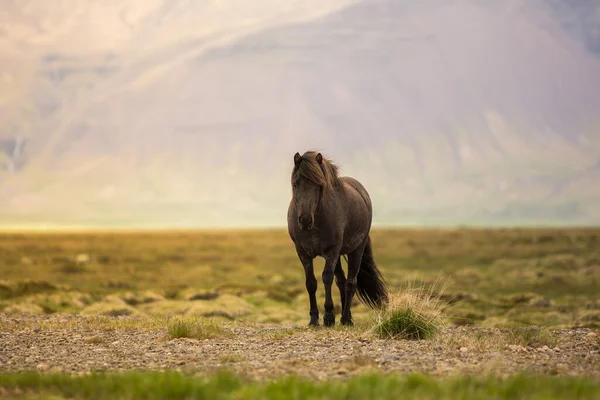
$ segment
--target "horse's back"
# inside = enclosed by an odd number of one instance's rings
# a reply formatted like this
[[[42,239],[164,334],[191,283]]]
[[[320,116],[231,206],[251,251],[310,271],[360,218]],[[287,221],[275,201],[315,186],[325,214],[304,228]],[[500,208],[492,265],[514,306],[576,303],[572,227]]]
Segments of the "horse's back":
[[[368,235],[370,230],[372,219],[372,206],[370,197],[364,186],[357,180],[351,177],[342,177],[340,179],[344,187],[345,198],[343,203],[346,210],[343,237],[343,244],[341,250],[341,254],[347,254],[352,251],[363,242]]]
[[[344,185],[344,186],[351,189],[361,197],[366,204],[370,213],[372,210],[372,205],[370,197],[366,189],[359,181],[354,178],[347,176],[339,178]]]

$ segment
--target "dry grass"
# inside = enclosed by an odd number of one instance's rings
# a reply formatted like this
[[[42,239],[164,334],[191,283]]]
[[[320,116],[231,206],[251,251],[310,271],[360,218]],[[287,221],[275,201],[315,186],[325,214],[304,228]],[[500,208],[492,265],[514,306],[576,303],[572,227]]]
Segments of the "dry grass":
[[[228,363],[226,364],[242,362],[246,360],[246,357],[242,355],[238,354],[224,354],[219,356],[219,361],[223,363]]]
[[[308,323],[308,300],[304,283],[304,273],[290,240],[285,230],[263,231],[104,233],[74,233],[64,234],[20,233],[0,234],[0,312],[17,315],[66,313],[114,316],[127,314],[141,318],[147,316],[201,316],[226,320],[304,325]],[[372,233],[373,248],[376,260],[391,289],[396,292],[412,281],[417,285],[430,286],[440,276],[450,277],[453,283],[452,290],[439,299],[449,303],[442,311],[454,325],[475,324],[485,326],[537,325],[561,328],[576,326],[599,327],[598,309],[585,308],[596,301],[600,288],[600,229],[375,229]],[[372,318],[370,310],[358,303],[352,310],[357,327],[369,324]],[[317,295],[322,314],[324,296],[321,284]],[[334,302],[339,311],[339,297],[334,287]],[[319,259],[315,262],[316,272],[321,269],[323,261]],[[121,300],[107,301],[107,296],[116,296]]]
[[[289,328],[286,328],[282,329],[273,329],[263,333],[260,335],[261,337],[273,340],[281,340],[289,337],[292,336],[301,331],[301,329]],[[305,328],[304,331],[306,330]]]
[[[10,323],[4,319],[0,319],[0,330],[7,331],[16,329],[23,330],[32,330],[34,329],[42,331],[73,330],[79,329],[99,332],[120,331],[136,330],[137,331],[148,331],[166,328],[169,319],[161,317],[135,316],[120,317],[98,316],[88,316],[78,315],[74,318],[70,316],[65,318],[61,315],[55,315],[50,318],[41,320],[34,323],[27,319],[20,321],[17,325]]]
[[[88,344],[101,344],[105,342],[105,341],[101,336],[97,335],[92,335],[94,336],[89,336],[84,338],[84,342]]]
[[[378,338],[419,340],[432,338],[440,329],[447,325],[447,319],[442,312],[447,303],[440,299],[444,290],[436,291],[437,284],[428,289],[423,286],[417,287],[411,282],[404,291],[390,294],[390,302],[386,307],[376,313],[373,330]]]
[[[230,337],[231,333],[222,326],[214,321],[198,318],[178,318],[169,322],[167,328],[168,335],[172,338],[189,338],[201,340],[217,338]]]
[[[462,348],[466,348],[470,351],[486,353],[503,351],[511,346],[532,347],[536,348],[547,346],[553,349],[558,343],[557,337],[551,334],[547,329],[533,326],[529,327],[503,328],[492,328],[472,330],[445,331],[444,335],[438,335],[430,341],[430,346],[434,349],[449,349],[458,350]]]
[[[528,326],[524,327],[520,327],[510,328],[507,333],[507,341],[512,343],[510,344],[517,344],[526,347],[541,347],[545,345],[551,348],[555,347],[557,343],[557,339],[552,335],[546,329],[535,326]]]

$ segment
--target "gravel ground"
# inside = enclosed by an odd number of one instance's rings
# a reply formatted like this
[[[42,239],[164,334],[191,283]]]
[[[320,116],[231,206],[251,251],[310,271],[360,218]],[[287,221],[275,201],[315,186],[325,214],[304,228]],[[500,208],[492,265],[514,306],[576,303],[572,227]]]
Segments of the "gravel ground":
[[[227,327],[230,336],[202,340],[188,339],[169,339],[164,328],[148,326],[139,328],[134,325],[100,329],[90,324],[81,316],[54,315],[36,316],[12,316],[0,314],[0,371],[42,370],[47,371],[82,372],[94,370],[168,369],[203,372],[225,367],[254,378],[270,378],[289,373],[320,379],[349,376],[370,370],[386,372],[424,372],[437,375],[492,372],[502,374],[526,371],[558,375],[585,375],[600,379],[600,340],[597,330],[579,329],[550,331],[553,347],[539,345],[531,347],[507,343],[501,330],[472,327],[454,327],[446,329],[434,341],[379,340],[357,330],[307,329],[303,327],[235,323]],[[488,339],[477,341],[472,338],[484,336]]]

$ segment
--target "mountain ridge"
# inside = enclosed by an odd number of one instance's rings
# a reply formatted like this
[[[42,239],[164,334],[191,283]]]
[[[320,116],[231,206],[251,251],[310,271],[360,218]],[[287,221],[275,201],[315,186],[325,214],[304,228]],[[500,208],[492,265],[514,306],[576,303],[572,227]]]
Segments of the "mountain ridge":
[[[8,165],[0,176],[0,203],[6,211],[2,221],[70,221],[97,225],[101,219],[127,221],[131,214],[132,224],[187,224],[194,226],[285,224],[291,154],[316,147],[339,163],[343,171],[364,181],[376,204],[375,221],[380,224],[425,223],[455,224],[484,223],[600,223],[597,163],[600,158],[600,124],[596,111],[600,106],[600,61],[589,33],[582,42],[566,30],[548,1],[515,1],[493,4],[464,0],[451,2],[417,2],[389,1],[354,2],[317,18],[262,29],[199,52],[206,40],[187,35],[165,47],[143,47],[143,57],[128,63],[127,52],[68,55],[57,51],[40,53],[29,95],[20,97],[33,103],[35,130],[15,117],[23,141],[16,157],[17,139],[0,135],[0,162]],[[160,37],[161,28],[147,24],[148,37]],[[184,10],[184,2],[177,2],[173,8]]]

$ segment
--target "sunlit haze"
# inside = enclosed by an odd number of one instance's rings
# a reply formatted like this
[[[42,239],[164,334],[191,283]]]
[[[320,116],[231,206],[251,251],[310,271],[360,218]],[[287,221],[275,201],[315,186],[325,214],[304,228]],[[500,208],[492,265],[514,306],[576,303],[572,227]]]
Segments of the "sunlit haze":
[[[285,226],[294,153],[317,149],[339,166],[342,174],[360,179],[373,199],[375,225],[596,225],[600,223],[600,5],[597,1],[535,0],[488,1],[314,0],[199,1],[151,0],[15,0],[0,2],[0,227],[103,227],[216,227]]]

